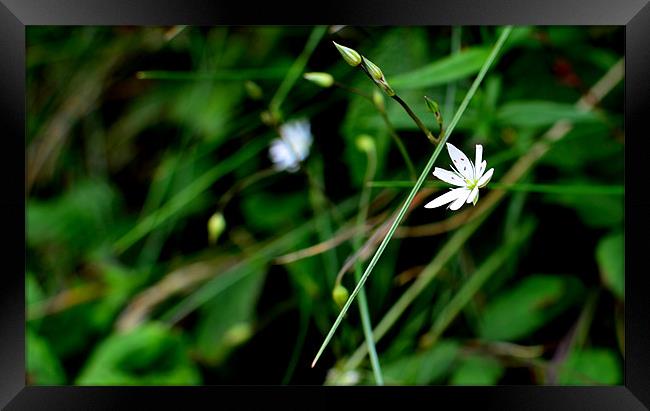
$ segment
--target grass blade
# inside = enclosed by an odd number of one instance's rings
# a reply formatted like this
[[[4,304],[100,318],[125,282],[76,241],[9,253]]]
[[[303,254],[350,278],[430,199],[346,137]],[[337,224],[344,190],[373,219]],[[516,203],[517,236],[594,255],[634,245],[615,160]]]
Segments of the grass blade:
[[[206,80],[237,81],[271,79],[282,79],[286,72],[286,67],[269,67],[258,69],[225,69],[207,72],[195,71],[140,71],[135,74],[138,79],[157,80],[184,81],[202,81]]]
[[[428,345],[433,345],[466,304],[470,301],[487,280],[503,265],[509,255],[516,251],[523,240],[527,238],[534,228],[534,224],[529,221],[525,225],[514,233],[514,237],[503,246],[499,248],[483,263],[460,289],[450,302],[444,308],[435,321],[429,333],[426,334],[426,341]]]
[[[446,142],[472,99],[489,68],[495,60],[505,41],[512,30],[512,26],[507,26],[502,32],[491,52],[466,95],[445,133],[429,160],[420,176],[402,206],[394,222],[373,257],[360,280],[344,306],[338,316],[321,346],[311,365],[313,368],[325,349],[357,294],[367,279],[407,211],[408,207],[427,177]]]
[[[363,331],[370,358],[376,385],[384,385],[384,380],[375,345],[373,338],[373,332],[369,312],[365,290],[361,288],[358,300]],[[359,212],[357,216],[357,227],[363,226],[367,218],[370,199],[371,189],[367,184],[364,184],[361,195],[360,201]],[[374,149],[367,151],[368,161],[365,182],[369,181],[375,176],[376,162],[376,156]],[[362,275],[362,266],[360,258],[355,260],[355,279],[358,283]],[[362,245],[362,231],[359,232],[354,239],[354,248],[358,250]]]
[[[293,86],[302,73],[311,55],[326,32],[326,26],[317,26],[312,31],[303,51],[293,64],[289,69],[284,79],[272,99],[269,105],[272,112],[277,111]]]

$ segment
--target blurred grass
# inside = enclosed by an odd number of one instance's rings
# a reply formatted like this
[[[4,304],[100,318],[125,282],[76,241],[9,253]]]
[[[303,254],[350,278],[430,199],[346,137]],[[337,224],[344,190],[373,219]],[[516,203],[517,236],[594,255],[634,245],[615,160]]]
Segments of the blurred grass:
[[[350,311],[316,369],[308,364],[339,311],[331,296],[337,271],[374,232],[358,221],[380,225],[392,214],[413,182],[378,110],[366,99],[338,88],[323,89],[301,78],[305,71],[325,71],[341,83],[371,95],[374,85],[340,58],[331,41],[354,48],[380,66],[388,81],[432,131],[438,126],[422,100],[425,94],[442,104],[446,117],[455,111],[503,27],[370,27],[31,27],[27,28],[27,335],[27,381],[31,384],[129,385],[258,384],[375,384],[366,355],[361,314]],[[493,189],[506,190],[503,199],[477,219],[456,225],[449,210],[416,208],[408,215],[408,228],[389,246],[365,287],[368,323],[373,324],[378,360],[386,384],[622,384],[624,280],[624,169],[623,86],[619,83],[589,112],[574,105],[623,55],[623,30],[619,27],[519,27],[513,29],[498,64],[488,73],[454,129],[454,144],[469,154],[478,142],[495,176],[481,194],[478,209]],[[297,173],[273,172],[267,149],[281,122],[308,117],[314,139],[309,156]],[[400,106],[386,98],[386,113],[418,171],[423,169],[432,148]],[[519,181],[501,184],[500,178],[558,121],[573,126]],[[367,159],[355,144],[362,133],[374,137],[377,165],[375,176],[367,182]],[[223,212],[226,226],[215,244],[209,241],[207,222],[216,211]],[[416,201],[426,201],[448,186],[431,176]],[[320,243],[317,254],[282,264],[276,258]],[[361,192],[367,192],[367,220],[358,208]],[[446,169],[449,160],[445,151],[437,164]],[[412,236],[412,229],[430,230],[432,234]],[[356,284],[351,275],[342,281],[348,289]],[[258,93],[252,96],[247,81],[255,81]],[[221,210],[221,197],[232,192],[232,197]],[[241,183],[266,170],[250,184]]]

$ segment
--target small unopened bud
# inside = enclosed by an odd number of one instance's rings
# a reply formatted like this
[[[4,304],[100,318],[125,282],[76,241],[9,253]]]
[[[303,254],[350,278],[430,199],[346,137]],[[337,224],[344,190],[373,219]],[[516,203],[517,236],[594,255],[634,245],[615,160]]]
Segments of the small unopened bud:
[[[387,95],[391,97],[395,95],[394,91],[387,82],[381,69],[369,60],[367,58],[363,57],[364,66],[372,78],[375,82]]]
[[[326,88],[330,87],[334,84],[334,80],[333,76],[328,73],[320,72],[309,72],[302,75],[305,79],[314,83],[319,86]]]
[[[426,96],[424,96],[427,107],[434,115],[439,126],[440,127],[442,128],[443,120],[438,104],[433,100]]]
[[[363,57],[363,60],[365,65],[368,70],[368,71],[375,80],[382,80],[384,77],[383,73],[380,68],[365,57]]]
[[[335,42],[333,42],[336,47],[346,62],[350,65],[354,67],[358,66],[362,60],[361,55],[356,51],[350,48],[340,45]]]
[[[208,222],[208,229],[209,243],[214,244],[225,229],[226,225],[225,219],[222,213],[218,212],[211,216]]]
[[[231,327],[224,335],[224,340],[228,345],[232,346],[236,346],[241,344],[246,341],[252,336],[253,332],[253,328],[251,324],[247,322],[240,322]]]
[[[333,289],[332,294],[333,299],[339,308],[342,308],[348,300],[349,294],[348,290],[343,286],[339,284]]]
[[[360,151],[368,153],[374,151],[375,149],[375,144],[373,138],[368,135],[364,134],[357,137],[357,138],[355,142],[357,147]]]
[[[254,82],[249,80],[244,83],[244,85],[245,89],[249,97],[254,100],[260,100],[263,96],[263,92],[260,86]]]
[[[275,118],[271,112],[269,111],[264,111],[260,114],[260,118],[262,122],[268,126],[272,126],[276,124],[277,123]]]
[[[382,112],[385,111],[385,104],[383,95],[377,89],[373,89],[372,99],[375,106],[378,110]]]

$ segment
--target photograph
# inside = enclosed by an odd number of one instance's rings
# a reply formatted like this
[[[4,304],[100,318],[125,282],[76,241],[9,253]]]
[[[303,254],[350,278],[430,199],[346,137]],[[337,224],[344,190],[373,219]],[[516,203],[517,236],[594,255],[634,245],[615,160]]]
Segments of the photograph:
[[[625,338],[625,26],[587,25],[308,26],[304,25],[213,26],[33,25],[25,26],[25,377],[27,386],[197,386],[201,385],[426,386],[624,386]]]

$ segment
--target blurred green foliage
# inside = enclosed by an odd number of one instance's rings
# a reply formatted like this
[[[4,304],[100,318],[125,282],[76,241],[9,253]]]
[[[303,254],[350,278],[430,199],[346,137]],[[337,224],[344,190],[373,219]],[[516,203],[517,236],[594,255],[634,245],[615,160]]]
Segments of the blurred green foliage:
[[[183,339],[163,326],[152,323],[125,334],[117,334],[109,336],[93,351],[84,367],[74,382],[79,385],[164,385],[197,384],[201,381],[200,375],[196,366],[190,359]]]
[[[517,341],[530,335],[542,326],[547,324],[556,316],[576,301],[580,293],[580,283],[573,277],[554,276],[533,274],[523,279],[512,288],[508,289],[493,297],[484,309],[481,317],[479,335],[483,338],[490,340],[507,341]]]
[[[27,323],[27,376],[29,384],[134,385],[375,383],[366,357],[351,371],[342,366],[364,342],[358,311],[351,309],[316,369],[308,365],[340,309],[332,297],[338,271],[357,250],[351,246],[368,157],[355,144],[362,133],[374,138],[377,158],[376,180],[396,183],[394,187],[373,188],[363,238],[365,242],[402,202],[410,186],[408,170],[385,121],[369,99],[375,85],[342,60],[330,40],[356,49],[380,67],[392,87],[433,132],[438,128],[422,96],[437,100],[447,125],[502,29],[498,27],[27,27],[27,256],[26,279]],[[624,337],[622,330],[624,295],[624,176],[623,83],[616,83],[591,112],[574,104],[623,57],[623,30],[619,27],[516,27],[449,140],[469,154],[478,142],[485,147],[484,157],[496,173],[482,194],[477,209],[511,167],[559,121],[573,126],[520,181],[505,187],[506,199],[464,240],[376,346],[386,384],[621,384]],[[428,211],[418,204],[403,224],[411,228],[393,238],[366,285],[371,323],[377,325],[435,257],[463,226],[446,225],[454,214],[443,208]],[[267,150],[282,124],[301,118],[309,119],[314,143],[298,172],[276,171]],[[387,117],[419,172],[434,149],[400,105],[385,97]],[[301,77],[306,71],[330,72],[339,86],[321,88]],[[209,235],[208,221],[216,213],[223,215],[225,227],[219,236]],[[371,240],[363,251],[364,262],[377,246]],[[435,165],[448,169],[449,160],[445,151]],[[341,284],[352,291],[354,280],[347,272]]]

